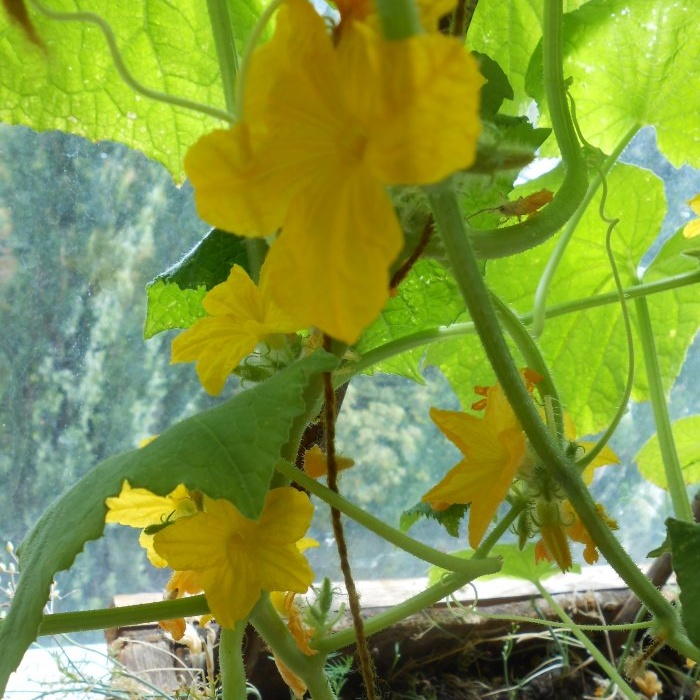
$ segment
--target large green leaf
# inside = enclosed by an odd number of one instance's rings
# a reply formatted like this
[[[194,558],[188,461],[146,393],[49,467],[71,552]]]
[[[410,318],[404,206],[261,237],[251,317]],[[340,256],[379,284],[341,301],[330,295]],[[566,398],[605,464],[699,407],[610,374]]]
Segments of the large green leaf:
[[[463,310],[464,303],[453,277],[435,260],[420,260],[399,287],[395,296],[389,300],[379,317],[364,333],[355,349],[362,354],[391,341],[423,330],[452,324]],[[417,381],[422,381],[419,366],[424,349],[418,348],[391,358],[373,366],[370,371],[392,373],[406,376]]]
[[[508,113],[522,114],[532,99],[525,92],[525,79],[530,58],[541,36],[542,1],[538,0],[483,0],[477,4],[468,35],[468,44],[472,49],[486,54],[497,62],[506,73],[514,92],[513,105],[507,105],[504,111]],[[567,11],[573,10],[585,0],[567,0],[564,4]]]
[[[558,381],[566,407],[581,434],[593,433],[605,426],[614,413],[623,392],[628,359],[620,306],[613,304],[548,319],[541,341],[543,351]],[[635,284],[639,262],[657,236],[666,209],[662,183],[649,171],[625,165],[617,165],[608,176],[609,194],[606,207],[608,214],[621,219],[613,234],[613,246],[624,286]],[[605,249],[606,224],[598,217],[597,202],[593,202],[579,224],[553,279],[547,299],[547,306],[581,300],[614,290],[614,281]],[[664,357],[664,374],[670,379],[676,376],[697,328],[697,307],[685,301],[697,294],[690,288],[652,297],[649,302]],[[531,312],[535,290],[557,240],[553,240],[516,257],[491,261],[487,268],[487,282],[505,300],[523,314]],[[435,345],[428,350],[428,361],[441,366],[465,406],[472,403],[472,386],[491,382],[493,375],[476,341],[467,338]],[[693,259],[665,251],[669,242],[647,273],[648,278],[695,267]],[[635,377],[634,397],[640,401],[649,398],[644,370],[639,370]]]
[[[673,435],[685,483],[689,485],[700,482],[700,415],[684,417],[673,423]],[[642,447],[635,458],[640,472],[645,479],[662,488],[667,488],[667,481],[660,447],[657,435],[653,435]]]
[[[4,689],[9,675],[18,665],[25,651],[35,638],[53,578],[58,571],[69,568],[85,543],[102,535],[106,510],[104,498],[118,493],[125,478],[135,487],[144,487],[160,494],[168,494],[179,482],[212,496],[229,499],[247,517],[256,519],[261,513],[274,466],[288,437],[292,421],[306,410],[304,393],[313,375],[333,368],[337,361],[332,355],[319,351],[259,385],[236,396],[220,406],[192,417],[174,426],[144,448],[113,457],[98,465],[47,510],[20,548],[21,577],[10,610],[0,629],[0,689]]]
[[[135,93],[122,79],[116,70],[103,33],[95,24],[82,21],[57,21],[32,11],[32,20],[47,49],[45,53],[29,42],[20,28],[0,12],[0,120],[12,124],[23,124],[39,130],[57,129],[91,138],[120,141],[163,163],[178,180],[182,179],[182,158],[187,148],[202,134],[223,125],[219,120],[191,110],[162,103]],[[224,90],[206,0],[180,0],[176,3],[159,0],[129,2],[119,0],[51,0],[51,10],[63,12],[92,12],[104,18],[111,27],[127,68],[138,81],[149,88],[222,109],[225,105]],[[262,0],[239,0],[227,4],[231,17],[231,33],[235,43],[234,52],[240,55],[262,5]]]
[[[591,0],[565,17],[564,75],[572,79],[570,90],[575,102],[579,125],[586,139],[608,153],[644,125],[655,125],[660,149],[676,167],[686,162],[695,165],[700,164],[700,91],[693,77],[700,62],[700,43],[697,38],[697,27],[700,22],[700,5],[694,0],[634,0]],[[527,76],[527,89],[542,103],[543,90],[541,49],[534,57]]]
[[[683,622],[689,638],[696,646],[700,646],[700,586],[698,586],[698,571],[700,571],[700,524],[684,522],[669,518],[666,523],[671,545],[673,566],[680,589],[681,613]]]

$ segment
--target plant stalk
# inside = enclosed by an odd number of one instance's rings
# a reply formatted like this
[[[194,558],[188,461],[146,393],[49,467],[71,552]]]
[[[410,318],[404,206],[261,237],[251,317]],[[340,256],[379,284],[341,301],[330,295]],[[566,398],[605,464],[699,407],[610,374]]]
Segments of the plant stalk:
[[[691,505],[686,488],[673,434],[654,338],[651,319],[646,299],[642,297],[635,300],[635,307],[638,323],[638,329],[646,371],[655,423],[669,492],[675,517],[686,522],[694,522]]]

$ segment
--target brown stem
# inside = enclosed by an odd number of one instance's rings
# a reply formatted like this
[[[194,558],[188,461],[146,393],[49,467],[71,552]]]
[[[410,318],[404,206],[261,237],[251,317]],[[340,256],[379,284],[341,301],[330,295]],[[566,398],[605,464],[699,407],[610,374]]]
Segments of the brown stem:
[[[479,0],[458,0],[454,13],[450,31],[451,35],[464,39],[467,33]]]
[[[429,242],[434,231],[434,219],[430,214],[424,226],[418,243],[409,257],[393,275],[390,282],[390,291],[392,295],[411,270],[422,254]]]
[[[358,594],[352,574],[340,511],[331,507],[332,527],[348,597],[356,640],[357,654],[367,700],[377,700],[375,685],[375,673],[365,633]],[[335,394],[330,373],[323,373],[324,383],[324,424],[328,488],[338,494],[336,457],[335,450]],[[331,339],[324,335],[324,349],[331,351]]]

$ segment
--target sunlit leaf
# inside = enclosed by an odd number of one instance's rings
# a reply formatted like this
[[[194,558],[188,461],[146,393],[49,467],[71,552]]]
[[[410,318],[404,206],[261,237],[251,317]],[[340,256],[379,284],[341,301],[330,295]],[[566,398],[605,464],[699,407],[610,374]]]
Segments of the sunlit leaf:
[[[681,612],[682,620],[689,638],[696,646],[700,646],[700,586],[698,586],[698,571],[700,571],[700,524],[684,522],[669,518],[666,523],[671,544],[673,566],[680,589]]]
[[[530,58],[541,36],[542,3],[537,0],[505,0],[497,2],[480,2],[477,6],[469,29],[468,38],[469,46],[474,50],[485,54],[498,63],[508,77],[514,92],[514,100],[512,104],[506,103],[505,112],[512,114],[522,114],[532,99],[525,92],[525,75]],[[581,5],[584,0],[566,0],[564,4],[565,11],[570,11]]]
[[[168,284],[159,280],[147,285],[147,311],[144,329],[144,337],[148,339],[165,330],[188,328],[199,319],[207,315],[202,305],[202,301],[207,291],[204,286],[194,289],[182,289],[176,284]]]
[[[307,409],[303,395],[312,376],[335,366],[335,358],[320,351],[262,383],[236,396],[220,406],[192,417],[172,427],[142,449],[115,456],[98,465],[48,509],[22,544],[19,551],[22,574],[11,608],[0,629],[0,690],[4,688],[10,673],[17,667],[25,651],[35,639],[54,574],[69,567],[86,542],[102,535],[106,510],[104,498],[118,494],[125,478],[135,488],[145,488],[162,495],[169,493],[180,483],[213,497],[229,499],[248,518],[256,519],[261,513],[275,464],[288,437],[292,421]]]
[[[694,0],[663,2],[656,0],[592,0],[564,18],[564,75],[572,79],[570,91],[575,101],[578,123],[586,139],[608,153],[644,125],[655,125],[660,149],[675,166],[700,163],[700,91],[696,82],[690,78],[700,61],[700,43],[697,39],[697,27],[700,22],[700,5]],[[543,104],[542,58],[540,49],[528,70],[527,89]]]
[[[689,485],[700,482],[700,416],[689,416],[675,421],[672,426],[674,440],[683,474],[684,482]],[[667,481],[658,436],[654,435],[642,447],[635,458],[640,472],[644,478],[662,488],[667,488]]]
[[[423,330],[453,323],[463,310],[464,304],[453,277],[435,260],[420,260],[398,288],[396,295],[386,304],[379,317],[363,334],[355,349],[362,354],[386,343]],[[419,365],[424,350],[419,348],[388,359],[372,367],[371,371],[399,374],[422,382]]]
[[[26,36],[30,41],[38,46],[44,46],[29,17],[26,6],[23,0],[3,0],[4,7],[8,15],[16,24],[22,28]]]
[[[163,163],[178,181],[183,178],[182,161],[185,151],[203,133],[222,126],[222,122],[198,112],[162,103],[134,92],[117,73],[103,33],[95,24],[78,21],[55,21],[33,11],[30,18],[46,45],[45,53],[27,43],[22,30],[0,13],[0,121],[30,126],[38,130],[59,129],[95,140],[106,139],[122,142]],[[55,0],[50,3],[52,11],[73,12],[78,8],[102,16],[111,27],[127,68],[138,81],[149,88],[223,109],[225,104],[221,75],[206,3],[196,0],[182,0],[176,3],[151,0],[129,4],[127,12],[124,4],[105,0],[77,3],[72,0]],[[243,0],[228,4],[231,15],[231,32],[240,56],[263,3],[259,0]]]
[[[562,573],[556,564],[545,560],[535,562],[535,544],[529,543],[521,551],[516,544],[500,544],[493,547],[490,551],[489,556],[499,556],[502,560],[502,567],[497,574],[479,577],[481,581],[504,576],[521,579],[534,582]],[[433,565],[429,570],[428,576],[430,585],[437,583],[449,571]],[[469,549],[450,553],[454,556],[466,559],[470,559],[474,555],[474,550]],[[580,566],[574,565],[571,570],[575,572],[580,571]]]
[[[608,424],[623,393],[628,360],[624,328],[618,302],[607,305],[555,316],[547,320],[541,342],[545,357],[549,361],[563,393],[562,399],[580,435],[595,433]],[[626,165],[617,165],[608,176],[609,193],[606,208],[609,216],[621,218],[613,233],[613,248],[624,286],[636,285],[639,264],[660,230],[666,207],[662,182],[649,171]],[[547,307],[584,300],[606,293],[614,293],[614,281],[605,249],[606,223],[599,218],[595,200],[584,215],[554,275],[547,298]],[[687,350],[697,330],[698,307],[697,292],[691,287],[649,297],[648,302],[659,344],[658,351],[663,373],[669,382],[678,374]],[[557,240],[555,239],[516,257],[490,261],[487,267],[488,284],[522,315],[532,311],[535,290]],[[493,375],[476,340],[467,337],[429,347],[426,361],[437,364],[445,372],[464,405],[471,405],[473,385],[492,383]],[[677,234],[662,249],[645,274],[644,281],[695,269],[697,265],[692,258],[679,254],[684,245]],[[633,397],[639,401],[649,400],[645,371],[636,371]],[[527,184],[524,194],[548,184],[544,180]]]

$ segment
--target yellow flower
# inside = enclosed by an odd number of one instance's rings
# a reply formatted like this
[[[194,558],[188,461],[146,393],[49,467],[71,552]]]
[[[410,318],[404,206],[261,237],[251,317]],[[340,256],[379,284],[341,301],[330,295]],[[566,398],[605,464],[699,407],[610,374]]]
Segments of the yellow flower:
[[[203,305],[209,316],[200,320],[173,340],[172,347],[172,363],[196,361],[196,370],[202,384],[208,393],[215,395],[220,393],[228,376],[255,348],[268,335],[294,332],[303,328],[303,324],[290,318],[270,299],[268,265],[263,265],[260,278],[260,287],[256,286],[242,267],[234,265],[227,280],[211,289],[204,298]]]
[[[683,236],[688,239],[700,236],[700,218],[696,218],[685,225],[683,232]],[[700,217],[700,193],[687,202],[696,215]]]
[[[143,488],[132,488],[125,479],[119,496],[107,498],[105,502],[108,509],[104,522],[111,522],[136,528],[147,528],[192,515],[198,511],[197,502],[182,483],[166,496],[159,496]],[[146,530],[142,530],[139,539],[140,545],[144,548],[151,563],[160,569],[168,565],[156,552],[153,547],[153,534],[149,534]]]
[[[195,571],[198,585],[203,589],[210,609],[220,625],[229,629],[247,617],[263,591],[284,590],[305,593],[313,579],[313,572],[297,545],[310,525],[313,507],[307,495],[290,487],[272,489],[268,494],[262,515],[257,522],[246,518],[228,500],[204,498],[204,510],[190,517],[182,519],[155,534],[154,543],[156,551],[175,571]]]
[[[472,548],[476,548],[481,540],[500,503],[504,500],[519,469],[526,457],[526,439],[517,419],[500,386],[496,385],[486,391],[486,404],[483,419],[462,412],[446,411],[432,408],[430,412],[431,417],[441,430],[462,452],[465,458],[449,471],[443,480],[422,497],[423,501],[441,508],[448,504],[471,504],[469,519],[469,541]]]
[[[434,183],[473,163],[480,126],[478,118],[479,91],[483,82],[475,61],[458,40],[433,32],[399,41],[385,41],[369,23],[351,20],[335,38],[307,0],[287,0],[279,11],[274,38],[255,51],[250,64],[243,102],[244,120],[228,130],[220,130],[204,136],[188,152],[184,165],[194,188],[199,215],[215,226],[247,236],[269,236],[281,230],[267,257],[275,283],[270,292],[275,302],[292,316],[347,343],[354,343],[363,329],[374,320],[388,298],[389,268],[402,248],[402,234],[390,200],[385,185]]]
[[[600,467],[620,463],[619,457],[607,444],[585,468],[582,474],[585,483],[589,486],[593,481],[595,470]],[[596,444],[595,442],[581,441],[576,440],[576,429],[569,415],[564,412],[564,429],[565,437],[571,442],[575,442],[577,446],[585,452],[593,448]]]
[[[314,445],[305,452],[304,457],[303,466],[305,473],[313,478],[318,478],[324,476],[328,473],[326,456],[321,449],[319,445]],[[338,472],[351,467],[354,465],[354,460],[344,457],[341,455],[336,455],[336,466]]]
[[[563,572],[568,571],[572,565],[571,554],[567,538],[585,545],[583,555],[585,561],[591,565],[598,561],[599,555],[594,542],[571,504],[567,499],[561,501],[539,502],[537,510],[542,538],[536,545],[535,554],[538,561],[542,559],[556,562]],[[596,509],[599,517],[612,529],[617,529],[617,522],[609,517],[601,504],[596,503]]]

